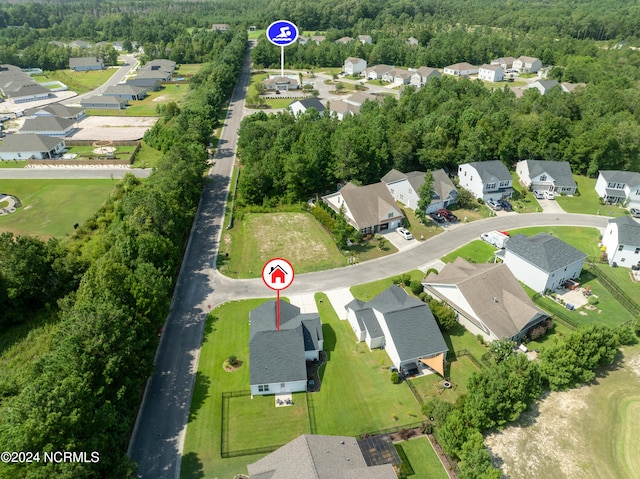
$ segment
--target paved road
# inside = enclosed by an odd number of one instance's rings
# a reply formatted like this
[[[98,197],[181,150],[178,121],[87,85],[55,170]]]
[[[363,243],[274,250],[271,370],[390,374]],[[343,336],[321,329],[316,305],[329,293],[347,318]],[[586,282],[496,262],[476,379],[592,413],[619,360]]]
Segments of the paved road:
[[[0,168],[0,179],[108,179],[112,178],[117,179],[121,179],[126,173],[130,173],[139,178],[147,178],[151,173],[152,169],[104,167],[86,168],[72,167],[68,168],[54,167],[49,168],[43,167],[41,168]]]
[[[151,479],[178,478],[180,473],[180,462],[195,376],[206,317],[212,306],[210,299],[217,292],[213,274],[224,213],[235,156],[237,133],[244,111],[244,100],[249,83],[249,60],[247,54],[244,67],[233,95],[215,155],[215,165],[209,172],[209,180],[203,191],[173,298],[172,310],[167,319],[156,356],[156,369],[148,383],[129,447],[129,454],[139,465],[139,477]]]

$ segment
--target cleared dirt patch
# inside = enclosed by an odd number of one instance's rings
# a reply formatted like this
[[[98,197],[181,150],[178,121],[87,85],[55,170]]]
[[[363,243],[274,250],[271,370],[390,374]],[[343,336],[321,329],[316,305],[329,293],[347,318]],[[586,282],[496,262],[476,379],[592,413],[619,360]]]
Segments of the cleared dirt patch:
[[[497,463],[510,479],[555,478],[605,479],[640,477],[640,424],[638,420],[640,412],[640,345],[625,349],[622,367],[606,372],[595,384],[564,392],[553,392],[537,404],[537,408],[523,415],[518,424],[486,437],[486,444],[492,452]]]

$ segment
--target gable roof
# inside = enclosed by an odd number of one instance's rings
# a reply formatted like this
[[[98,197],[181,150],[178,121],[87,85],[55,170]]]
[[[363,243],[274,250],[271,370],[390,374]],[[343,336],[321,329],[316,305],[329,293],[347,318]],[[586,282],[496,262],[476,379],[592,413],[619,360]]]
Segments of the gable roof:
[[[389,464],[379,466],[367,467],[366,463],[357,442],[353,437],[341,436],[302,435],[263,458],[247,466],[250,479],[349,479],[353,478],[382,479],[398,479],[393,467]]]
[[[103,92],[103,95],[131,95],[136,96],[146,92],[146,88],[140,86],[136,86],[131,84],[118,84],[107,87]]]
[[[445,69],[450,70],[458,71],[465,70],[470,70],[479,68],[466,62],[461,62],[445,67]]]
[[[73,57],[69,59],[69,64],[70,68],[83,67],[103,67],[103,62],[96,57]]]
[[[363,186],[357,186],[349,181],[339,192],[350,211],[357,228],[362,229],[373,225],[377,225],[389,219],[403,216],[390,193],[384,183],[380,182]],[[388,217],[391,212],[392,216]]]
[[[617,218],[609,220],[608,224],[616,224],[618,231],[618,244],[634,247],[640,247],[640,224],[639,224],[631,218],[627,216],[621,216]]]
[[[484,64],[480,66],[479,65],[479,69],[488,70],[494,71],[495,72],[502,68],[499,64]]]
[[[435,68],[425,66],[421,66],[413,73],[417,73],[422,77],[427,77],[435,72],[439,74],[440,72]]]
[[[14,98],[25,96],[48,94],[51,92],[47,89],[39,84],[29,84],[21,86],[12,92],[10,96]]]
[[[62,118],[73,118],[80,113],[84,111],[84,109],[80,107],[67,106],[60,103],[53,103],[35,108],[24,111],[27,116],[42,114],[43,111],[51,115],[56,116]]]
[[[630,187],[634,187],[640,185],[640,173],[636,172],[616,170],[600,170],[599,173],[608,182],[613,182],[626,184]]]
[[[422,283],[427,286],[438,285],[456,285],[468,303],[473,312],[498,338],[505,337],[509,338],[516,335],[534,318],[547,315],[535,306],[506,264],[498,263],[472,264],[460,257],[452,263],[447,264],[439,274],[430,273]],[[462,305],[454,305],[455,308],[464,311]]]
[[[366,60],[356,57],[349,57],[345,60],[345,64],[348,62],[354,64],[358,64],[363,62],[366,63]]]
[[[305,111],[311,108],[315,108],[318,112],[318,113],[322,113],[325,109],[324,105],[316,98],[309,98],[298,100],[291,102],[289,106],[291,107],[293,104],[298,103],[303,107]]]
[[[7,135],[0,144],[0,152],[31,152],[38,151],[42,152],[46,151],[50,151],[54,149],[64,141],[62,138],[30,133],[25,134],[15,134]]]
[[[513,179],[506,166],[500,160],[491,160],[487,161],[482,161],[467,163],[467,164],[475,169],[484,183],[492,180],[503,181],[509,181]]]
[[[21,134],[30,132],[51,131],[65,131],[71,128],[75,124],[75,120],[57,117],[55,116],[37,116],[26,118],[23,125],[19,131]]]
[[[525,56],[521,56],[516,60],[518,60],[525,64],[531,64],[536,61],[539,61],[539,59],[534,57]]]
[[[546,273],[551,273],[568,266],[578,261],[586,259],[587,255],[573,247],[556,237],[546,233],[540,233],[534,236],[527,236],[523,234],[518,234],[511,236],[509,240],[505,245],[505,251],[508,251],[520,257]]]
[[[448,198],[451,192],[455,190],[455,195],[457,192],[455,186],[447,174],[443,169],[432,170],[433,186],[433,191],[437,199],[444,199]]]
[[[555,187],[560,186],[578,188],[573,178],[569,162],[565,161],[532,160],[523,160],[526,161],[529,173],[529,177],[532,178],[541,174],[546,173],[554,179]]]

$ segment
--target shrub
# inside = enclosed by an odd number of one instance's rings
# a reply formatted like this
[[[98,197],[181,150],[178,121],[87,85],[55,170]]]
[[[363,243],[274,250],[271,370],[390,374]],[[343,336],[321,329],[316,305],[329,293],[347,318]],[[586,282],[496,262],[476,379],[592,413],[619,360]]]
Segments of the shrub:
[[[591,305],[596,305],[600,302],[599,301],[597,297],[592,295],[592,296],[589,297],[588,302]]]
[[[228,359],[228,364],[233,367],[237,366],[238,364],[238,360],[236,356],[235,355],[231,355]]]
[[[398,384],[400,383],[400,379],[399,374],[397,371],[393,371],[391,374],[391,382],[394,384]]]
[[[410,282],[410,288],[413,294],[417,296],[421,293],[423,292],[423,288],[422,283],[418,280],[414,280]]]

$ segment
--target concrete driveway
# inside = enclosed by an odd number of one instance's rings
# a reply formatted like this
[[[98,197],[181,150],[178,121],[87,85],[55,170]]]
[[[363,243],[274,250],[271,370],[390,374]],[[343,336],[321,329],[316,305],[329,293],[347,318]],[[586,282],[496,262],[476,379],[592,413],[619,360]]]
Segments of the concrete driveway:
[[[555,200],[539,199],[538,201],[542,208],[544,213],[548,213],[557,214],[564,213],[564,210],[560,206]]]
[[[382,236],[386,239],[398,249],[398,251],[405,251],[417,247],[420,243],[420,241],[415,239],[407,240],[403,238],[395,231],[389,231],[382,234]]]

